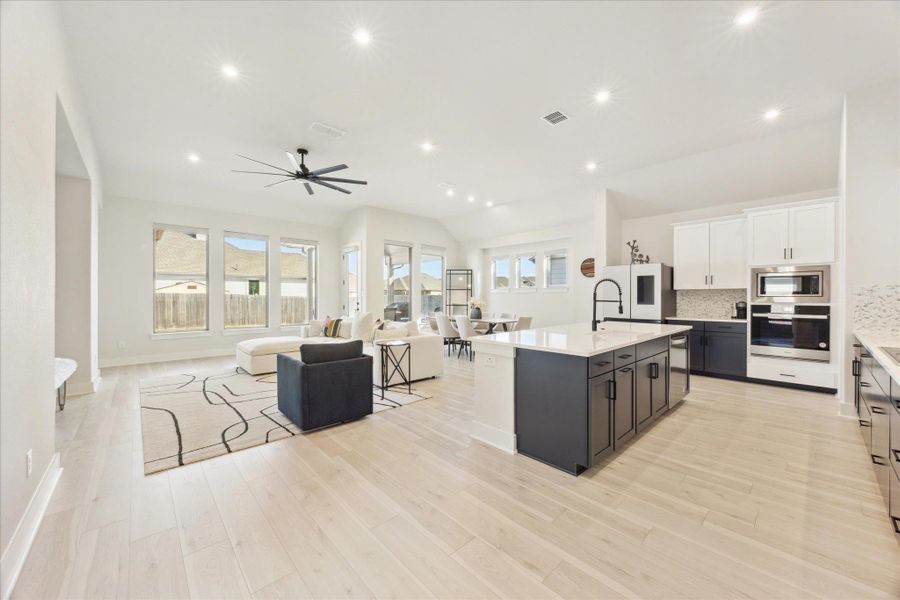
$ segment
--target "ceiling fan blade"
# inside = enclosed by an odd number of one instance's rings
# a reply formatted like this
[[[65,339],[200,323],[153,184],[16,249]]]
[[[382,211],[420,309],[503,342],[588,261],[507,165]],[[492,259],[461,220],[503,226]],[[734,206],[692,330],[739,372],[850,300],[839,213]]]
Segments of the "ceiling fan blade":
[[[295,173],[274,165],[257,160],[240,154],[236,154],[236,156],[270,167],[278,170],[293,176]]]
[[[352,193],[348,190],[343,189],[326,182],[321,181],[317,179],[310,179],[311,182],[329,188],[339,191],[346,194]]]
[[[309,175],[313,175],[317,176],[349,168],[346,164],[342,164],[326,168],[309,171]]]
[[[293,167],[295,172],[299,173],[301,170],[300,166],[297,161],[295,156],[290,152],[286,152],[286,154],[292,167]]]
[[[297,178],[288,178],[281,181],[279,181],[263,186],[266,188],[271,187],[285,183],[291,181],[293,181]]]
[[[232,172],[258,174],[273,175],[281,177],[285,177],[285,173],[277,173],[257,172],[253,171],[237,170],[232,170]]]
[[[348,179],[328,177],[315,177],[314,179],[331,182],[344,183],[354,184],[367,185],[367,181]]]
[[[314,193],[314,191],[312,187],[308,182],[304,182],[304,186],[306,187],[306,191],[307,189],[309,195],[313,195]]]

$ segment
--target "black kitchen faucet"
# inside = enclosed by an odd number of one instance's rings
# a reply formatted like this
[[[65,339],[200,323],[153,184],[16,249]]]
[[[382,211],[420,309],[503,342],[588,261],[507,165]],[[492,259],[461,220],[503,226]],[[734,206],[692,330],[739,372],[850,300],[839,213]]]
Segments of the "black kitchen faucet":
[[[618,302],[618,313],[623,315],[622,292],[621,286],[614,279],[604,278],[598,281],[595,286],[593,292],[593,306],[592,331],[597,331],[597,323],[600,322],[597,318],[597,303],[602,302]],[[605,282],[609,282],[614,284],[617,288],[619,297],[618,301],[614,300],[598,299],[597,295],[597,291],[600,285]]]

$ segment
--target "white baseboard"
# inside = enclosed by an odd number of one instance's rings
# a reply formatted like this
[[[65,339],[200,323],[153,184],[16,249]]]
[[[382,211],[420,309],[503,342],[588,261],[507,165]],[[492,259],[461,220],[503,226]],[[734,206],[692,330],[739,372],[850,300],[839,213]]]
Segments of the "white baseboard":
[[[94,381],[86,382],[71,382],[67,383],[66,390],[68,397],[84,395],[94,393],[99,389],[100,381],[101,377],[97,377]]]
[[[517,454],[516,437],[514,433],[507,432],[481,422],[473,421],[470,426],[469,435],[472,438],[511,454]]]
[[[52,495],[62,471],[59,453],[55,453],[43,475],[39,484],[14,532],[12,537],[0,560],[0,599],[7,600],[10,596],[30,550]],[[57,564],[47,568],[60,568]]]
[[[845,417],[856,419],[858,419],[858,414],[855,408],[852,403],[840,402],[839,405],[839,415]]]
[[[141,364],[165,362],[180,360],[185,360],[234,355],[235,351],[234,346],[226,349],[219,349],[172,353],[153,355],[144,355],[125,357],[105,358],[101,358],[99,362],[101,368],[136,365]]]

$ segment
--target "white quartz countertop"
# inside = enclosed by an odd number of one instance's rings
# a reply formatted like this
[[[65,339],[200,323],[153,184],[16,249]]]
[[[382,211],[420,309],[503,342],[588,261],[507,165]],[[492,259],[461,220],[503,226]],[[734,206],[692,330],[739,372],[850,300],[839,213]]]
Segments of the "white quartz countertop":
[[[475,350],[488,351],[490,346],[503,346],[538,350],[587,357],[690,330],[690,326],[609,321],[598,324],[598,331],[593,332],[589,322],[531,329],[527,330],[496,333],[471,339]]]
[[[739,323],[746,324],[748,320],[744,319],[728,318],[729,319],[714,318],[686,317],[666,317],[666,320],[689,321],[715,322],[732,323]]]
[[[900,386],[900,368],[882,348],[883,346],[896,348],[900,346],[900,335],[868,330],[854,330],[853,335],[871,352],[873,357],[887,372],[896,384]]]

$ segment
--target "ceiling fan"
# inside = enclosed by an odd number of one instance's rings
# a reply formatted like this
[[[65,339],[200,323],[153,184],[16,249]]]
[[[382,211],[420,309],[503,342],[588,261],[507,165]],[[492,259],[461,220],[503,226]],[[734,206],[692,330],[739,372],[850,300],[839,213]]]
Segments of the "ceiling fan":
[[[291,170],[286,169],[245,156],[239,154],[235,156],[275,169],[280,172],[265,172],[234,170],[232,172],[258,174],[279,176],[285,179],[265,185],[264,187],[273,187],[291,181],[299,180],[303,182],[309,195],[313,195],[314,191],[310,183],[316,184],[348,194],[352,192],[333,184],[337,183],[367,185],[367,181],[330,177],[322,177],[322,175],[349,168],[346,164],[342,164],[320,169],[310,170],[305,164],[305,157],[308,153],[308,149],[298,148],[296,153],[300,155],[300,162],[298,163],[293,153],[286,152]]]

